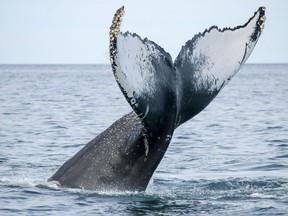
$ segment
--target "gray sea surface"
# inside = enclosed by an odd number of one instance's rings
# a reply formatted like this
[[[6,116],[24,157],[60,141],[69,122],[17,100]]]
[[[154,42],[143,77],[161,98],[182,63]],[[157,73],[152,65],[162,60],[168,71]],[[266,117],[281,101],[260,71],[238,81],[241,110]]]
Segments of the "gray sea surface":
[[[0,65],[0,215],[213,215],[288,215],[288,64],[253,64],[245,65],[209,106],[197,116],[177,129],[165,156],[155,173],[146,191],[135,193],[127,192],[121,193],[113,191],[100,192],[78,189],[62,188],[47,180],[62,164],[76,153],[88,142],[122,116],[131,110],[114,79],[109,65]]]

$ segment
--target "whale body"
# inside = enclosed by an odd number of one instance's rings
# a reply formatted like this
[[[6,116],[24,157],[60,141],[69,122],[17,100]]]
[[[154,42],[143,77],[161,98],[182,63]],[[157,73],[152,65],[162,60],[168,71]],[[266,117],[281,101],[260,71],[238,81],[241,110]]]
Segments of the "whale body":
[[[170,54],[154,42],[146,38],[142,39],[138,34],[128,32],[122,33],[120,27],[125,7],[121,7],[115,13],[109,33],[110,41],[110,57],[112,70],[116,80],[123,94],[132,108],[131,112],[122,117],[86,145],[75,155],[61,166],[58,171],[48,180],[59,182],[61,186],[82,188],[90,190],[144,191],[167,149],[176,128],[199,113],[209,104],[245,63],[255,46],[263,30],[265,19],[265,7],[260,7],[248,21],[243,25],[232,28],[219,29],[216,25],[196,35],[183,46],[174,62]]]

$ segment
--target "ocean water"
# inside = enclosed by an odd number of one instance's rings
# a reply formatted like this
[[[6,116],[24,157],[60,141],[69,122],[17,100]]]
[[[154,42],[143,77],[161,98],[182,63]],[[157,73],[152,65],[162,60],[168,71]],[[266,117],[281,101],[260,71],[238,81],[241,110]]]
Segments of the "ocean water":
[[[116,120],[131,110],[121,93],[113,77],[110,66],[106,65],[0,65],[0,215],[213,215],[288,215],[288,65],[267,64],[245,65],[211,104],[200,114],[177,129],[166,154],[154,175],[146,191],[139,193],[99,192],[76,189],[62,188],[53,183],[46,181],[61,165],[78,151],[90,140],[105,129]]]

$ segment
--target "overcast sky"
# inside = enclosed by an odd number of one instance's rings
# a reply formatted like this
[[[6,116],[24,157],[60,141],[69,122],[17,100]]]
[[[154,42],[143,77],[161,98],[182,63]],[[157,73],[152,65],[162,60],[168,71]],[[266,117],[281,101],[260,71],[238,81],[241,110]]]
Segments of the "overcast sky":
[[[107,0],[103,1],[97,0],[0,0],[0,64],[15,64],[19,63],[34,64],[93,63],[109,63],[109,40],[108,33],[112,18],[116,9],[123,5],[126,11],[121,31],[128,31],[137,33],[142,37],[147,37],[161,46],[175,58],[183,45],[196,34],[203,31],[213,25],[221,27],[232,27],[246,23],[259,6],[266,6],[266,14],[267,18],[264,32],[248,61],[250,63],[288,63],[288,0],[282,0],[194,0],[179,0],[175,1],[163,0]]]

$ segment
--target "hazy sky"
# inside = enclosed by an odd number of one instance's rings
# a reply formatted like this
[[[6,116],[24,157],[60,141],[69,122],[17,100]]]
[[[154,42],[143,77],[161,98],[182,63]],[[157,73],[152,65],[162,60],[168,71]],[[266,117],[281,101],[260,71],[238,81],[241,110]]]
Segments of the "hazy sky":
[[[266,6],[266,14],[267,18],[264,32],[248,62],[253,63],[288,63],[288,0],[282,0],[194,0],[180,0],[176,1],[162,0],[107,0],[103,1],[95,0],[0,0],[0,64],[35,63],[109,63],[109,54],[108,50],[109,42],[108,33],[112,18],[116,9],[123,5],[126,11],[121,31],[137,32],[141,37],[147,37],[161,46],[175,58],[183,45],[197,33],[203,31],[213,25],[221,27],[232,27],[246,23],[259,6]]]

